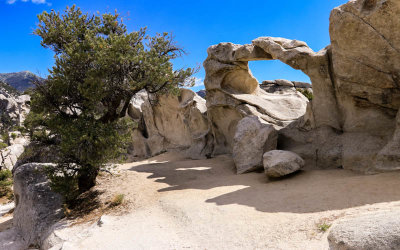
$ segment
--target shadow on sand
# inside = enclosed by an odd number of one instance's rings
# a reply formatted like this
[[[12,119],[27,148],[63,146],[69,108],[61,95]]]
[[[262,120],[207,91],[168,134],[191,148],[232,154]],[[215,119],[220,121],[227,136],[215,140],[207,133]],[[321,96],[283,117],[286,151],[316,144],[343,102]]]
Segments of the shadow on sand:
[[[166,183],[170,186],[157,191],[166,192],[175,190],[194,189],[206,190],[219,187],[234,186],[246,186],[239,190],[226,193],[217,197],[205,200],[205,202],[221,205],[237,204],[252,207],[259,211],[268,212],[309,213],[331,210],[338,210],[370,204],[396,201],[400,201],[400,173],[396,172],[373,175],[363,175],[342,169],[330,170],[301,171],[284,179],[269,180],[263,173],[252,173],[241,175],[235,175],[233,160],[226,156],[205,160],[187,160],[181,159],[166,161],[168,157],[160,156],[151,159],[146,163],[131,168],[130,170],[143,173],[150,173],[149,179],[158,179],[154,182]]]

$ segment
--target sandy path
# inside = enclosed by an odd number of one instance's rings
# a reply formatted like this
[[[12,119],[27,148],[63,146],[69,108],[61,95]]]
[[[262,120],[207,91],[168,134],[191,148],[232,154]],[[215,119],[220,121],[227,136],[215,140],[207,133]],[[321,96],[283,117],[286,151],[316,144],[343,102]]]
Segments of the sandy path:
[[[343,170],[327,170],[302,172],[289,178],[277,181],[270,181],[261,173],[252,173],[244,175],[235,175],[232,160],[225,156],[207,160],[186,160],[176,153],[169,153],[144,161],[120,166],[121,172],[120,181],[107,186],[108,192],[124,193],[132,205],[128,214],[121,216],[108,216],[104,218],[104,224],[100,227],[94,224],[89,227],[80,226],[57,233],[69,238],[62,249],[223,249],[328,249],[326,233],[319,231],[318,224],[330,224],[339,218],[379,209],[400,209],[400,173],[390,173],[366,176],[358,175],[352,172]],[[73,230],[79,233],[79,237],[71,239],[70,235]]]

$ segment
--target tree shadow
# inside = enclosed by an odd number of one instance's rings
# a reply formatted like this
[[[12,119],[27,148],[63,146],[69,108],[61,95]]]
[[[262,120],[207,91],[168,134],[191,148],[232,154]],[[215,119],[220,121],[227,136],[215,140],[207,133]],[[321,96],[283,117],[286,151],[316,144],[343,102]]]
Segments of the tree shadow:
[[[74,219],[83,217],[90,214],[95,210],[99,209],[103,206],[99,198],[99,196],[105,192],[94,189],[92,189],[88,191],[78,196],[76,200],[75,200],[73,204],[70,204],[70,211],[67,215],[68,219]]]
[[[182,160],[163,162],[154,161],[133,167],[129,170],[141,173],[150,173],[149,179],[155,179],[155,182],[168,184],[170,186],[157,191],[164,192],[178,190],[193,189],[208,190],[213,188],[233,186],[232,191],[212,198],[206,199],[205,202],[220,205],[237,204],[252,207],[259,211],[266,212],[311,213],[332,210],[338,210],[370,204],[395,201],[400,201],[400,172],[395,172],[372,175],[363,175],[350,171],[341,169],[325,170],[300,171],[285,178],[269,179],[262,173],[252,173],[236,176],[233,161],[227,156],[220,156],[212,159],[202,160]],[[243,188],[238,190],[238,186]]]
[[[11,228],[12,228],[13,224],[13,219],[11,216],[10,218],[0,223],[0,232],[6,231],[7,230]]]

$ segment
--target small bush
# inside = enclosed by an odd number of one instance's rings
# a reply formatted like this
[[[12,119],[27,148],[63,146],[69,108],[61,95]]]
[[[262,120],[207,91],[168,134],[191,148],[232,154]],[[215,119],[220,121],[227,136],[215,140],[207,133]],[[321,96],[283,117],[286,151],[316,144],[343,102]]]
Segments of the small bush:
[[[12,199],[13,193],[11,188],[13,184],[12,176],[12,172],[10,170],[6,169],[7,170],[0,170],[0,197],[5,197],[5,195],[8,199]]]
[[[307,89],[299,89],[301,88],[297,89],[297,91],[304,95],[309,101],[312,101],[313,100],[313,96],[312,92]]]
[[[123,203],[125,195],[123,194],[119,194],[115,195],[110,204],[110,205],[114,207],[117,206],[121,205]]]
[[[317,225],[319,231],[322,232],[326,232],[331,226],[331,225],[326,223],[322,223],[322,224]]]
[[[1,134],[1,139],[2,139],[4,143],[9,143],[9,141],[10,141],[8,132],[4,132],[6,133]]]
[[[11,136],[14,141],[17,137],[17,134],[15,133],[11,133]]]
[[[64,202],[68,205],[72,205],[78,196],[79,196],[77,179],[74,172],[69,170],[68,167],[61,169],[56,168],[52,166],[46,168],[47,175],[50,181],[50,184],[53,191],[58,193],[62,195],[64,199]]]
[[[9,146],[5,143],[3,142],[0,142],[0,150],[4,149],[5,148]]]
[[[22,126],[14,126],[13,128],[14,132],[15,130],[21,132],[21,134],[23,134],[27,132],[26,128],[25,128]]]

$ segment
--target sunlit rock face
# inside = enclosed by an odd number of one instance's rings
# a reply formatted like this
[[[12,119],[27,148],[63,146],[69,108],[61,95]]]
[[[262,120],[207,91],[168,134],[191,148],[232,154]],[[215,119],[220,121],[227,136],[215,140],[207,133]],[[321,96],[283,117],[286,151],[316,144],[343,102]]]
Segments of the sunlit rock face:
[[[305,42],[275,37],[260,37],[245,45],[222,43],[212,46],[207,50],[208,56],[204,63],[206,74],[204,82],[206,89],[206,100],[202,99],[190,90],[183,90],[180,96],[165,95],[160,97],[156,104],[152,102],[152,97],[141,94],[131,102],[130,115],[138,121],[138,127],[134,132],[135,154],[147,156],[151,156],[172,148],[181,148],[186,150],[191,158],[209,157],[220,154],[232,154],[236,155],[247,150],[235,137],[238,131],[238,123],[248,116],[256,116],[276,131],[279,135],[276,148],[295,152],[306,161],[306,168],[343,168],[364,171],[386,171],[399,169],[400,153],[400,118],[397,114],[400,106],[400,33],[392,31],[400,30],[400,4],[394,0],[355,0],[334,9],[331,14],[330,21],[331,44],[318,52],[313,51]],[[261,85],[250,71],[248,62],[258,60],[279,60],[295,69],[300,70],[310,77],[312,85],[284,80],[265,81]],[[313,94],[311,103],[301,92],[306,90]],[[255,169],[259,166],[258,153],[256,163],[250,165],[245,169]],[[260,141],[259,145],[273,145],[275,143]],[[250,130],[240,132],[244,135],[254,133]]]
[[[363,171],[399,170],[400,150],[400,118],[396,119],[400,104],[400,33],[393,31],[400,30],[400,3],[394,0],[355,0],[334,9],[331,14],[330,23],[331,45],[316,53],[301,41],[270,37],[261,37],[253,40],[251,44],[243,45],[224,43],[212,46],[208,50],[208,56],[204,64],[206,72],[205,84],[207,92],[208,117],[214,139],[214,154],[231,153],[234,145],[233,140],[238,122],[246,116],[255,115],[274,126],[279,133],[278,148],[296,152],[307,162],[306,167],[329,168],[341,167]],[[312,84],[313,99],[310,103],[299,93],[290,86],[290,82],[281,81],[273,87],[263,84],[263,90],[249,70],[248,61],[256,60],[280,60],[295,69],[301,70],[310,77]]]
[[[144,157],[153,156],[172,149],[184,150],[189,158],[196,159],[208,157],[211,153],[211,144],[209,124],[207,118],[207,114],[206,101],[191,90],[181,88],[180,95],[163,95],[156,98],[143,91],[139,93],[132,99],[128,112],[129,116],[138,124],[133,133],[133,154],[137,156]]]
[[[354,134],[351,139],[346,138],[343,143],[343,165],[347,168],[379,170],[394,170],[400,168],[399,125],[395,118],[400,106],[400,35],[398,31],[400,27],[400,2],[395,0],[360,0],[352,1],[333,10],[330,19],[330,29],[332,48],[332,66],[334,78],[334,84],[337,94],[337,99],[341,115],[341,125],[344,132]]]
[[[253,44],[243,45],[238,45],[230,43],[222,43],[217,45],[211,46],[208,50],[208,57],[204,63],[204,67],[206,71],[205,85],[207,92],[207,102],[208,116],[214,138],[214,154],[231,153],[234,146],[233,139],[235,135],[238,122],[245,117],[253,115],[260,117],[262,120],[272,125],[278,130],[286,126],[305,114],[308,101],[302,94],[296,91],[281,93],[267,92],[261,88],[259,83],[253,76],[249,69],[248,62],[258,60],[272,60],[273,58],[271,54],[260,47]]]

